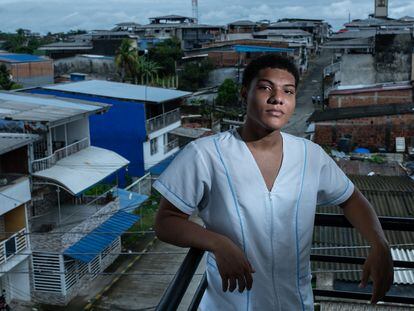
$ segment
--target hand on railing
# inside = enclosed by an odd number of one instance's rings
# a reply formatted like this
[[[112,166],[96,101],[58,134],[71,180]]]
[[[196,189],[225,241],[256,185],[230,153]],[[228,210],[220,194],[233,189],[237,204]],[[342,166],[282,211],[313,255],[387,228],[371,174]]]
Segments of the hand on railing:
[[[368,282],[369,277],[371,277],[373,284],[373,294],[370,302],[374,304],[383,298],[393,283],[393,261],[389,247],[386,245],[376,245],[378,246],[373,246],[364,264],[360,286],[361,288],[365,288]]]

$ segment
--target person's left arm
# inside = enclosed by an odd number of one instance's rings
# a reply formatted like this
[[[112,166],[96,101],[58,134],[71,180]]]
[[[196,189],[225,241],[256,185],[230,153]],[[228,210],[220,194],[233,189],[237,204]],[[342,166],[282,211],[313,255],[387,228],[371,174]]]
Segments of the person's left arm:
[[[363,269],[360,287],[365,287],[370,276],[373,283],[373,294],[371,299],[371,303],[376,303],[384,297],[386,293],[390,288],[393,282],[393,262],[389,246],[377,216],[373,208],[366,198],[361,193],[356,187],[353,193],[345,202],[339,205],[343,210],[345,216],[349,221],[371,245],[371,250],[364,264]]]

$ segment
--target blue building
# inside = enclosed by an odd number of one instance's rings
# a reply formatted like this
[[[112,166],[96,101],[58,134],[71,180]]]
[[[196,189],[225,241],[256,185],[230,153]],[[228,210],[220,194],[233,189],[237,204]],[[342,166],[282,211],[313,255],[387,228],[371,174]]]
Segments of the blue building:
[[[91,143],[96,146],[112,150],[118,153],[130,161],[128,172],[129,176],[141,176],[152,167],[162,161],[174,155],[179,149],[177,137],[170,132],[181,126],[180,105],[183,99],[192,93],[187,92],[147,86],[105,81],[91,80],[64,84],[60,84],[27,90],[24,91],[36,94],[50,95],[62,98],[69,98],[91,102],[110,104],[113,105],[106,114],[97,116],[90,116],[90,129]]]

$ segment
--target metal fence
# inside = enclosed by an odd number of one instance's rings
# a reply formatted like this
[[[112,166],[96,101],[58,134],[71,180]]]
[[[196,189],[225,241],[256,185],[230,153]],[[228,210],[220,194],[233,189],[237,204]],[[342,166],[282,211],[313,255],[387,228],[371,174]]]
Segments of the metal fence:
[[[165,127],[178,121],[180,121],[181,118],[180,113],[180,109],[178,108],[176,109],[168,112],[158,116],[151,118],[146,121],[146,127],[147,133],[151,133]]]

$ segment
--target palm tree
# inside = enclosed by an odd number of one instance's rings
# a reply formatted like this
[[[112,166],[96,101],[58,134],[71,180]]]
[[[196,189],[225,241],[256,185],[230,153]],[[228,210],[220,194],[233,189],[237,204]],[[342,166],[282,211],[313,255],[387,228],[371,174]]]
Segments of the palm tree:
[[[148,60],[141,56],[142,57],[138,57],[135,66],[136,84],[139,76],[142,85],[143,83],[144,85],[144,77],[145,79],[145,84],[148,84],[149,79],[150,80],[152,84],[156,78],[157,80],[158,78],[158,71],[162,68],[156,62],[149,60]]]
[[[125,77],[128,75],[133,76],[135,68],[137,61],[137,51],[132,45],[131,40],[127,39],[123,39],[115,57],[115,63],[117,68],[121,70],[121,78],[122,82],[125,82]]]

